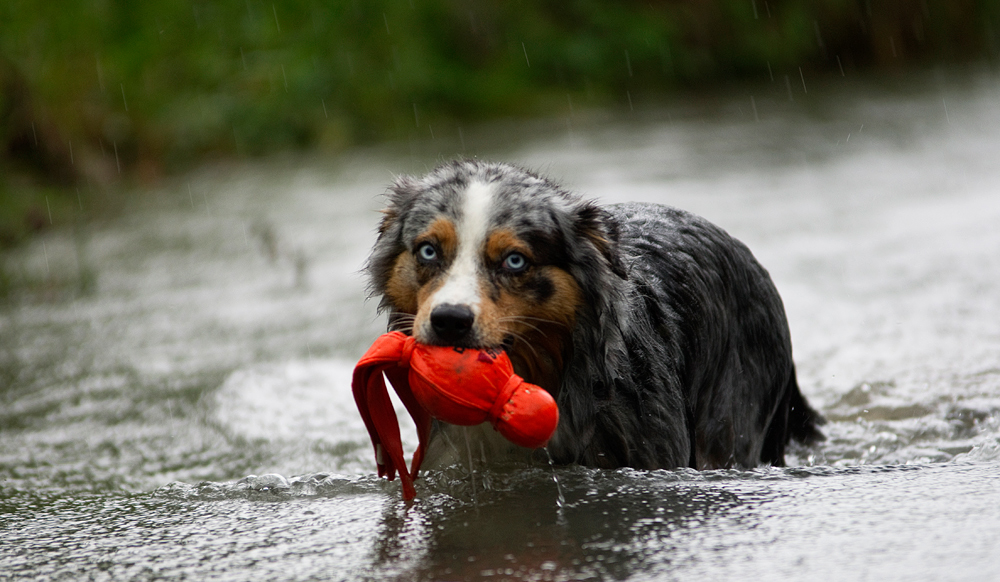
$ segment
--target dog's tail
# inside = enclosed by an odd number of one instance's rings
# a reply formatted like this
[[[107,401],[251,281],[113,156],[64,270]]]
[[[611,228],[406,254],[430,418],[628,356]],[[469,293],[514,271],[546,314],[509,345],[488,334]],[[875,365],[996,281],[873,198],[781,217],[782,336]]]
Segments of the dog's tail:
[[[785,392],[766,433],[761,452],[760,462],[778,467],[786,466],[784,458],[786,445],[793,439],[805,445],[810,445],[826,439],[818,427],[827,421],[807,403],[799,388],[793,366]]]
[[[826,439],[818,427],[825,424],[826,420],[814,409],[807,403],[797,383],[796,375],[793,371],[790,378],[788,389],[788,411],[786,433],[789,440],[793,439],[807,446]]]

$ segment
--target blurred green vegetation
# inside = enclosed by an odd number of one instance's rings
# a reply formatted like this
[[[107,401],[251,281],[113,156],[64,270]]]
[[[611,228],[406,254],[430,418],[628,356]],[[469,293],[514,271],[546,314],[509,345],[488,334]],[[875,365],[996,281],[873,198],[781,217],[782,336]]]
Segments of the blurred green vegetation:
[[[0,245],[9,244],[69,213],[77,202],[75,185],[84,184],[88,192],[123,179],[148,181],[207,159],[307,148],[339,149],[380,140],[454,134],[462,124],[503,116],[546,115],[577,105],[602,106],[641,96],[647,101],[672,90],[732,80],[760,80],[803,70],[836,74],[996,58],[1000,0],[689,0],[631,1],[563,0],[403,1],[127,0],[4,0],[0,5]]]

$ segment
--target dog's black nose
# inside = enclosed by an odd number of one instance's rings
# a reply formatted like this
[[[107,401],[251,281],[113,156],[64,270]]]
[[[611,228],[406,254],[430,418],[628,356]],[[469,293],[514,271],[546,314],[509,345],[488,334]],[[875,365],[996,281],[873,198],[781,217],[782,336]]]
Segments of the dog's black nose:
[[[442,341],[448,343],[455,343],[467,337],[470,333],[476,316],[467,305],[443,304],[434,308],[430,315],[430,323],[438,338]]]

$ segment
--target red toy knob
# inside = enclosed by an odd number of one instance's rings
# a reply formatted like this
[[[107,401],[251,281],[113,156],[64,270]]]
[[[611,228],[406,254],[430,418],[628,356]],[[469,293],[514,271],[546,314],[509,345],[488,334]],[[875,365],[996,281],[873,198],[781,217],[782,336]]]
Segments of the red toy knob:
[[[545,446],[557,427],[559,418],[557,405],[551,395],[540,387],[524,382],[519,389],[514,392],[510,399],[502,408],[502,412],[494,426],[508,440],[520,446],[534,448]]]

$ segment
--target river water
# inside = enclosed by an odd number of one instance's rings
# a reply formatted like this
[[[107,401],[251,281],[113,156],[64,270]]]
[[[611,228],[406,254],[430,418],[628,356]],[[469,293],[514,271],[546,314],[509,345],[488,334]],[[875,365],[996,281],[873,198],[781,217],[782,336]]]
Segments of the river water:
[[[1000,82],[990,75],[929,75],[915,82],[819,84],[805,91],[763,86],[687,98],[653,110],[572,112],[560,119],[453,131],[423,127],[409,144],[352,152],[334,159],[280,159],[208,168],[138,195],[119,216],[49,233],[2,257],[9,295],[0,319],[0,580],[370,580],[618,580],[791,579],[840,580],[1000,580]],[[480,458],[421,479],[413,506],[401,503],[398,483],[376,479],[369,440],[349,394],[353,363],[386,325],[366,296],[360,269],[373,240],[381,194],[396,173],[417,173],[461,152],[529,165],[602,202],[645,200],[671,204],[704,215],[747,243],[771,273],[786,303],[802,391],[829,420],[824,444],[790,451],[788,468],[700,472],[497,466]]]

